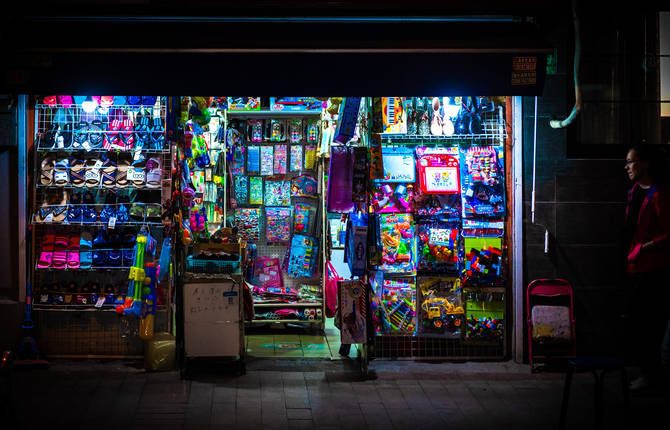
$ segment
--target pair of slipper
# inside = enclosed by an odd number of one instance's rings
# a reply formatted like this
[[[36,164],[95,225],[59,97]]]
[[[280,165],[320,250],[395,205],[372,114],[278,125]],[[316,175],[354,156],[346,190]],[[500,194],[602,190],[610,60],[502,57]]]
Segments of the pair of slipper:
[[[137,139],[137,148],[144,148],[156,150],[163,150],[165,139],[165,130],[163,126],[162,119],[158,117],[141,116],[135,128],[135,132]]]
[[[74,138],[72,144],[72,149],[87,149],[85,150],[96,149],[102,147],[104,139],[103,130],[105,127],[102,121],[98,119],[90,121],[81,120],[77,125],[74,132]]]
[[[42,239],[42,247],[37,266],[41,269],[51,268],[58,269],[78,269],[80,265],[79,251],[80,245],[80,235],[75,235],[69,236],[61,234],[57,235],[54,233],[46,233]]]
[[[135,142],[135,133],[133,123],[133,121],[129,119],[114,119],[110,124],[109,129],[105,135],[103,147],[108,150],[124,150],[126,151],[134,147]]]
[[[56,195],[47,195],[43,204],[39,207],[35,216],[35,222],[40,223],[60,223],[66,220],[68,210],[66,193],[62,193],[60,202],[58,201]]]

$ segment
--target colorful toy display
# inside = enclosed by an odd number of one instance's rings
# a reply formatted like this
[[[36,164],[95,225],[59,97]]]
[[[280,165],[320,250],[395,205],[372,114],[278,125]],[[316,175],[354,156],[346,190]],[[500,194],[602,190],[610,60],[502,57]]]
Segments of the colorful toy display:
[[[430,216],[439,216],[454,221],[460,220],[462,215],[462,203],[460,194],[425,194],[419,189],[413,193],[413,203],[414,213],[417,217]]]
[[[272,176],[274,173],[273,167],[274,167],[274,146],[260,146],[260,176]]]
[[[427,217],[417,221],[417,268],[420,273],[431,273],[450,274],[457,275],[459,271],[461,235],[457,223],[450,222],[438,217]]]
[[[249,203],[249,177],[243,175],[241,176],[234,176],[234,188],[235,198],[236,204],[241,205]]]
[[[291,197],[316,197],[318,190],[318,182],[313,176],[309,175],[301,175],[291,180]]]
[[[258,175],[260,172],[260,146],[247,146],[247,175]]]
[[[259,177],[249,177],[249,203],[258,205],[263,204],[263,178]]]
[[[464,331],[465,321],[465,312],[462,300],[461,282],[458,277],[448,277],[430,278],[420,277],[418,281],[418,291],[420,295],[419,326],[419,332],[425,335],[452,338],[460,338]]]
[[[464,242],[465,254],[464,259],[463,280],[466,285],[491,284],[502,281],[502,238],[498,237],[465,237]]]
[[[279,294],[291,294],[291,292],[287,290],[281,290],[283,287],[283,280],[281,274],[281,269],[279,259],[262,256],[258,256],[254,261],[253,276],[254,281],[261,290],[256,290],[264,293]]]
[[[287,168],[287,158],[288,158],[286,145],[276,145],[274,148],[274,174],[281,175],[286,174]]]
[[[379,214],[379,233],[383,247],[382,252],[382,263],[379,270],[389,273],[397,273],[412,274],[416,273],[415,248],[416,250],[415,237],[414,221],[411,214]]]
[[[293,172],[302,171],[303,151],[303,147],[300,145],[291,145],[290,150],[290,171]]]
[[[231,167],[231,171],[233,175],[245,175],[245,147],[241,146],[235,146],[233,160]]]
[[[234,111],[253,111],[260,110],[261,106],[261,97],[227,97],[227,105],[229,110]]]
[[[502,147],[471,147],[461,152],[461,189],[463,216],[467,218],[482,216],[493,217],[499,217],[505,215],[504,176],[504,165],[502,159]]]
[[[290,239],[290,229],[291,223],[290,219],[291,211],[290,207],[265,207],[266,223],[265,236],[268,244],[287,244]]]
[[[270,110],[275,111],[307,112],[319,110],[322,108],[322,102],[314,97],[270,97]]]
[[[489,343],[502,343],[504,334],[504,314],[505,310],[504,293],[489,289],[466,289],[464,292],[466,308],[466,330],[465,339],[468,341],[481,341]]]
[[[402,134],[407,133],[407,122],[406,101],[405,97],[381,97],[382,109],[383,133],[398,133]]]
[[[293,223],[293,233],[297,234],[309,235],[313,234],[316,217],[317,207],[311,204],[299,203],[294,206]]]

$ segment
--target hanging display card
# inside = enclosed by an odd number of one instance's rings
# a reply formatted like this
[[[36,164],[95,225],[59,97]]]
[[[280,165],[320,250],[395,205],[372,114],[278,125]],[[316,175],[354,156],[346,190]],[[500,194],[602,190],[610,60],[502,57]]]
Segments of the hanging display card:
[[[461,172],[461,190],[463,217],[467,218],[480,216],[491,217],[499,217],[505,214],[504,175],[504,169],[502,148],[489,146],[487,147],[472,147],[461,150],[460,160]]]
[[[301,235],[294,235],[291,241],[290,251],[287,271],[289,276],[294,277],[300,277],[313,278],[315,269],[318,258],[318,242],[312,237]]]
[[[379,179],[383,179],[383,163],[381,141],[381,135],[378,133],[372,133],[370,141],[370,179],[374,180]]]
[[[370,203],[372,212],[381,213],[385,213],[410,212],[413,206],[414,187],[413,184],[381,183],[373,183],[370,192]]]
[[[303,153],[303,149],[301,145],[291,145],[290,150],[290,172],[302,171]]]
[[[441,152],[435,153],[431,152],[418,155],[419,151],[417,148],[417,164],[419,172],[421,191],[428,194],[456,194],[460,193],[459,163],[458,160],[458,149],[454,147],[454,153],[450,154],[446,150]]]
[[[293,227],[293,234],[299,234],[308,235],[312,234],[315,222],[316,214],[317,210],[316,206],[310,204],[300,203],[294,206]]]
[[[304,162],[304,166],[306,170],[312,170],[314,169],[316,154],[316,146],[312,145],[308,145],[305,147]]]
[[[257,205],[263,204],[263,178],[259,177],[249,177],[249,203],[252,204],[259,204]]]
[[[416,177],[415,174],[415,163],[414,154],[412,150],[408,148],[382,148],[383,170],[383,181],[388,182],[414,182]]]
[[[461,260],[460,251],[461,238],[457,223],[446,222],[442,219],[438,217],[424,218],[417,222],[417,265],[419,273],[434,273],[458,275]]]
[[[288,207],[265,207],[266,223],[266,240],[269,245],[276,244],[288,244],[290,239],[291,213],[291,209]]]
[[[286,145],[277,145],[274,149],[274,173],[280,175],[286,174],[287,170],[287,149]]]
[[[382,97],[382,109],[383,131],[384,133],[405,134],[407,133],[407,122],[406,101],[406,97]]]
[[[420,277],[418,281],[419,305],[419,333],[430,337],[461,338],[465,328],[465,312],[462,297],[461,283],[459,277],[444,277],[434,278]]]
[[[231,167],[232,174],[236,176],[245,174],[245,147],[241,146],[235,146],[233,160]]]
[[[263,176],[272,176],[274,173],[273,169],[274,163],[274,150],[273,146],[260,146],[260,174]]]
[[[346,97],[343,101],[343,105],[339,112],[337,127],[334,134],[333,141],[344,144],[348,143],[354,137],[356,128],[358,121],[358,115],[361,103],[361,97]]]
[[[290,206],[290,181],[265,181],[265,193],[264,197],[265,205],[270,206]]]
[[[366,201],[366,186],[368,182],[367,177],[368,172],[367,169],[367,149],[364,147],[354,147],[354,161],[353,166],[352,189],[352,201],[361,203]]]
[[[502,281],[502,238],[498,237],[464,237],[464,244],[465,253],[464,258],[464,272],[463,281],[465,285],[485,285],[496,284]]]
[[[247,175],[256,175],[260,173],[260,146],[249,146],[247,149]]]
[[[234,182],[235,200],[238,205],[243,205],[248,203],[249,199],[249,194],[248,190],[249,184],[249,177],[242,175],[244,176],[234,176]]]
[[[318,183],[316,179],[310,175],[301,175],[291,180],[291,196],[296,197],[316,197],[318,189]]]
[[[376,334],[407,334],[411,335],[415,334],[416,328],[416,294],[415,281],[413,277],[401,278],[397,277],[391,278],[385,278],[383,272],[376,272],[376,275],[370,280],[373,288],[375,305],[370,308],[374,311],[373,320],[375,327]]]
[[[413,218],[411,214],[379,214],[379,230],[382,243],[382,263],[379,270],[389,273],[393,273],[414,274],[416,270],[415,254],[415,231]]]
[[[239,237],[247,242],[256,242],[260,240],[260,232],[261,208],[235,208],[235,225],[237,228]]]
[[[338,281],[338,287],[339,301],[338,310],[340,313],[341,329],[340,331],[342,344],[360,344],[366,342],[366,314],[365,285],[360,281],[357,280],[353,281]]]

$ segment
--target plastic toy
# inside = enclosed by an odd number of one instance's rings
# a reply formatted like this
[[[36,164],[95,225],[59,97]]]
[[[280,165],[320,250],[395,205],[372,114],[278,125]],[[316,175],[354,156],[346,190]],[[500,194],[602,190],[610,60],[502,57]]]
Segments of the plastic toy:
[[[247,129],[247,137],[250,142],[259,143],[263,141],[263,120],[259,119],[253,119],[249,121]]]
[[[143,303],[142,314],[140,320],[140,331],[139,329],[140,338],[144,340],[149,340],[153,338],[154,330],[154,321],[156,310],[156,304],[157,296],[156,292],[157,280],[157,272],[155,267],[147,265],[145,265],[145,270],[146,276],[143,289]]]
[[[289,120],[289,134],[288,138],[290,143],[300,143],[303,138],[303,125],[302,120],[299,119]]]
[[[418,238],[417,245],[417,268],[420,273],[431,273],[458,274],[459,270],[461,237],[457,224],[446,222],[438,218],[422,218],[417,224],[417,234]]]
[[[471,289],[464,292],[466,307],[466,340],[471,341],[483,341],[489,343],[498,343],[502,342],[504,334],[504,311],[505,307],[504,298],[504,293],[495,291]]]
[[[310,237],[301,235],[294,235],[291,242],[287,271],[290,277],[302,277],[311,278],[314,276],[314,272],[318,258],[318,242],[314,239]]]
[[[382,110],[383,132],[386,133],[398,133],[403,134],[407,133],[407,122],[406,101],[406,97],[382,97]]]
[[[373,288],[376,294],[376,305],[371,308],[376,314],[377,323],[376,330],[377,334],[414,334],[416,327],[416,290],[413,278],[398,278],[386,279],[378,273],[373,281],[375,285]]]
[[[285,134],[286,127],[283,120],[271,119],[266,121],[265,128],[265,141],[276,142],[281,142],[286,141]]]
[[[419,156],[417,153],[417,164],[419,173],[421,192],[428,194],[456,194],[460,193],[460,186],[458,153],[454,151],[449,152],[445,151],[439,152],[427,151]]]
[[[414,223],[412,215],[408,214],[381,214],[379,217],[379,228],[381,240],[383,244],[382,255],[382,263],[379,270],[390,273],[415,273],[416,269],[415,260],[415,248]]]
[[[116,306],[116,312],[119,314],[141,317],[142,307],[142,289],[146,278],[144,268],[144,256],[147,240],[147,236],[143,235],[138,235],[136,240],[135,255],[135,261],[129,272],[129,282],[128,291],[123,305]]]
[[[460,338],[463,332],[465,311],[462,303],[460,279],[456,277],[451,278],[419,278],[418,287],[421,302],[420,311],[420,333],[427,335],[437,335],[452,338]]]
[[[411,212],[412,203],[414,196],[414,188],[413,184],[401,184],[375,183],[370,193],[370,197],[371,211],[377,213],[386,213]]]
[[[383,182],[415,182],[415,164],[414,153],[410,148],[382,148],[383,172]]]
[[[316,207],[310,204],[301,203],[294,205],[293,228],[293,234],[301,234],[310,235],[313,231],[317,209]]]
[[[496,284],[501,283],[504,279],[502,260],[502,248],[503,222],[492,222],[468,220],[464,220],[463,231],[465,252],[462,279],[465,285],[473,285]]]
[[[308,120],[306,126],[306,139],[308,143],[317,143],[319,139],[320,120]]]
[[[270,97],[270,110],[275,111],[285,111],[306,112],[321,109],[322,105],[321,101],[313,97]]]
[[[463,217],[489,216],[501,216],[505,214],[504,180],[502,157],[502,149],[498,147],[472,147],[461,152],[461,165],[466,167],[461,169],[461,189],[463,212]]]

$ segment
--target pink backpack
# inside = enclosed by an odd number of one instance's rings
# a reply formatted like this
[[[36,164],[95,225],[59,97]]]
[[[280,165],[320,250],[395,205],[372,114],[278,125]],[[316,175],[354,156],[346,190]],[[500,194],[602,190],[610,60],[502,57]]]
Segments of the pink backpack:
[[[341,279],[330,261],[326,262],[327,273],[325,283],[325,293],[326,317],[331,318],[335,316],[336,312],[337,301],[338,281]]]

